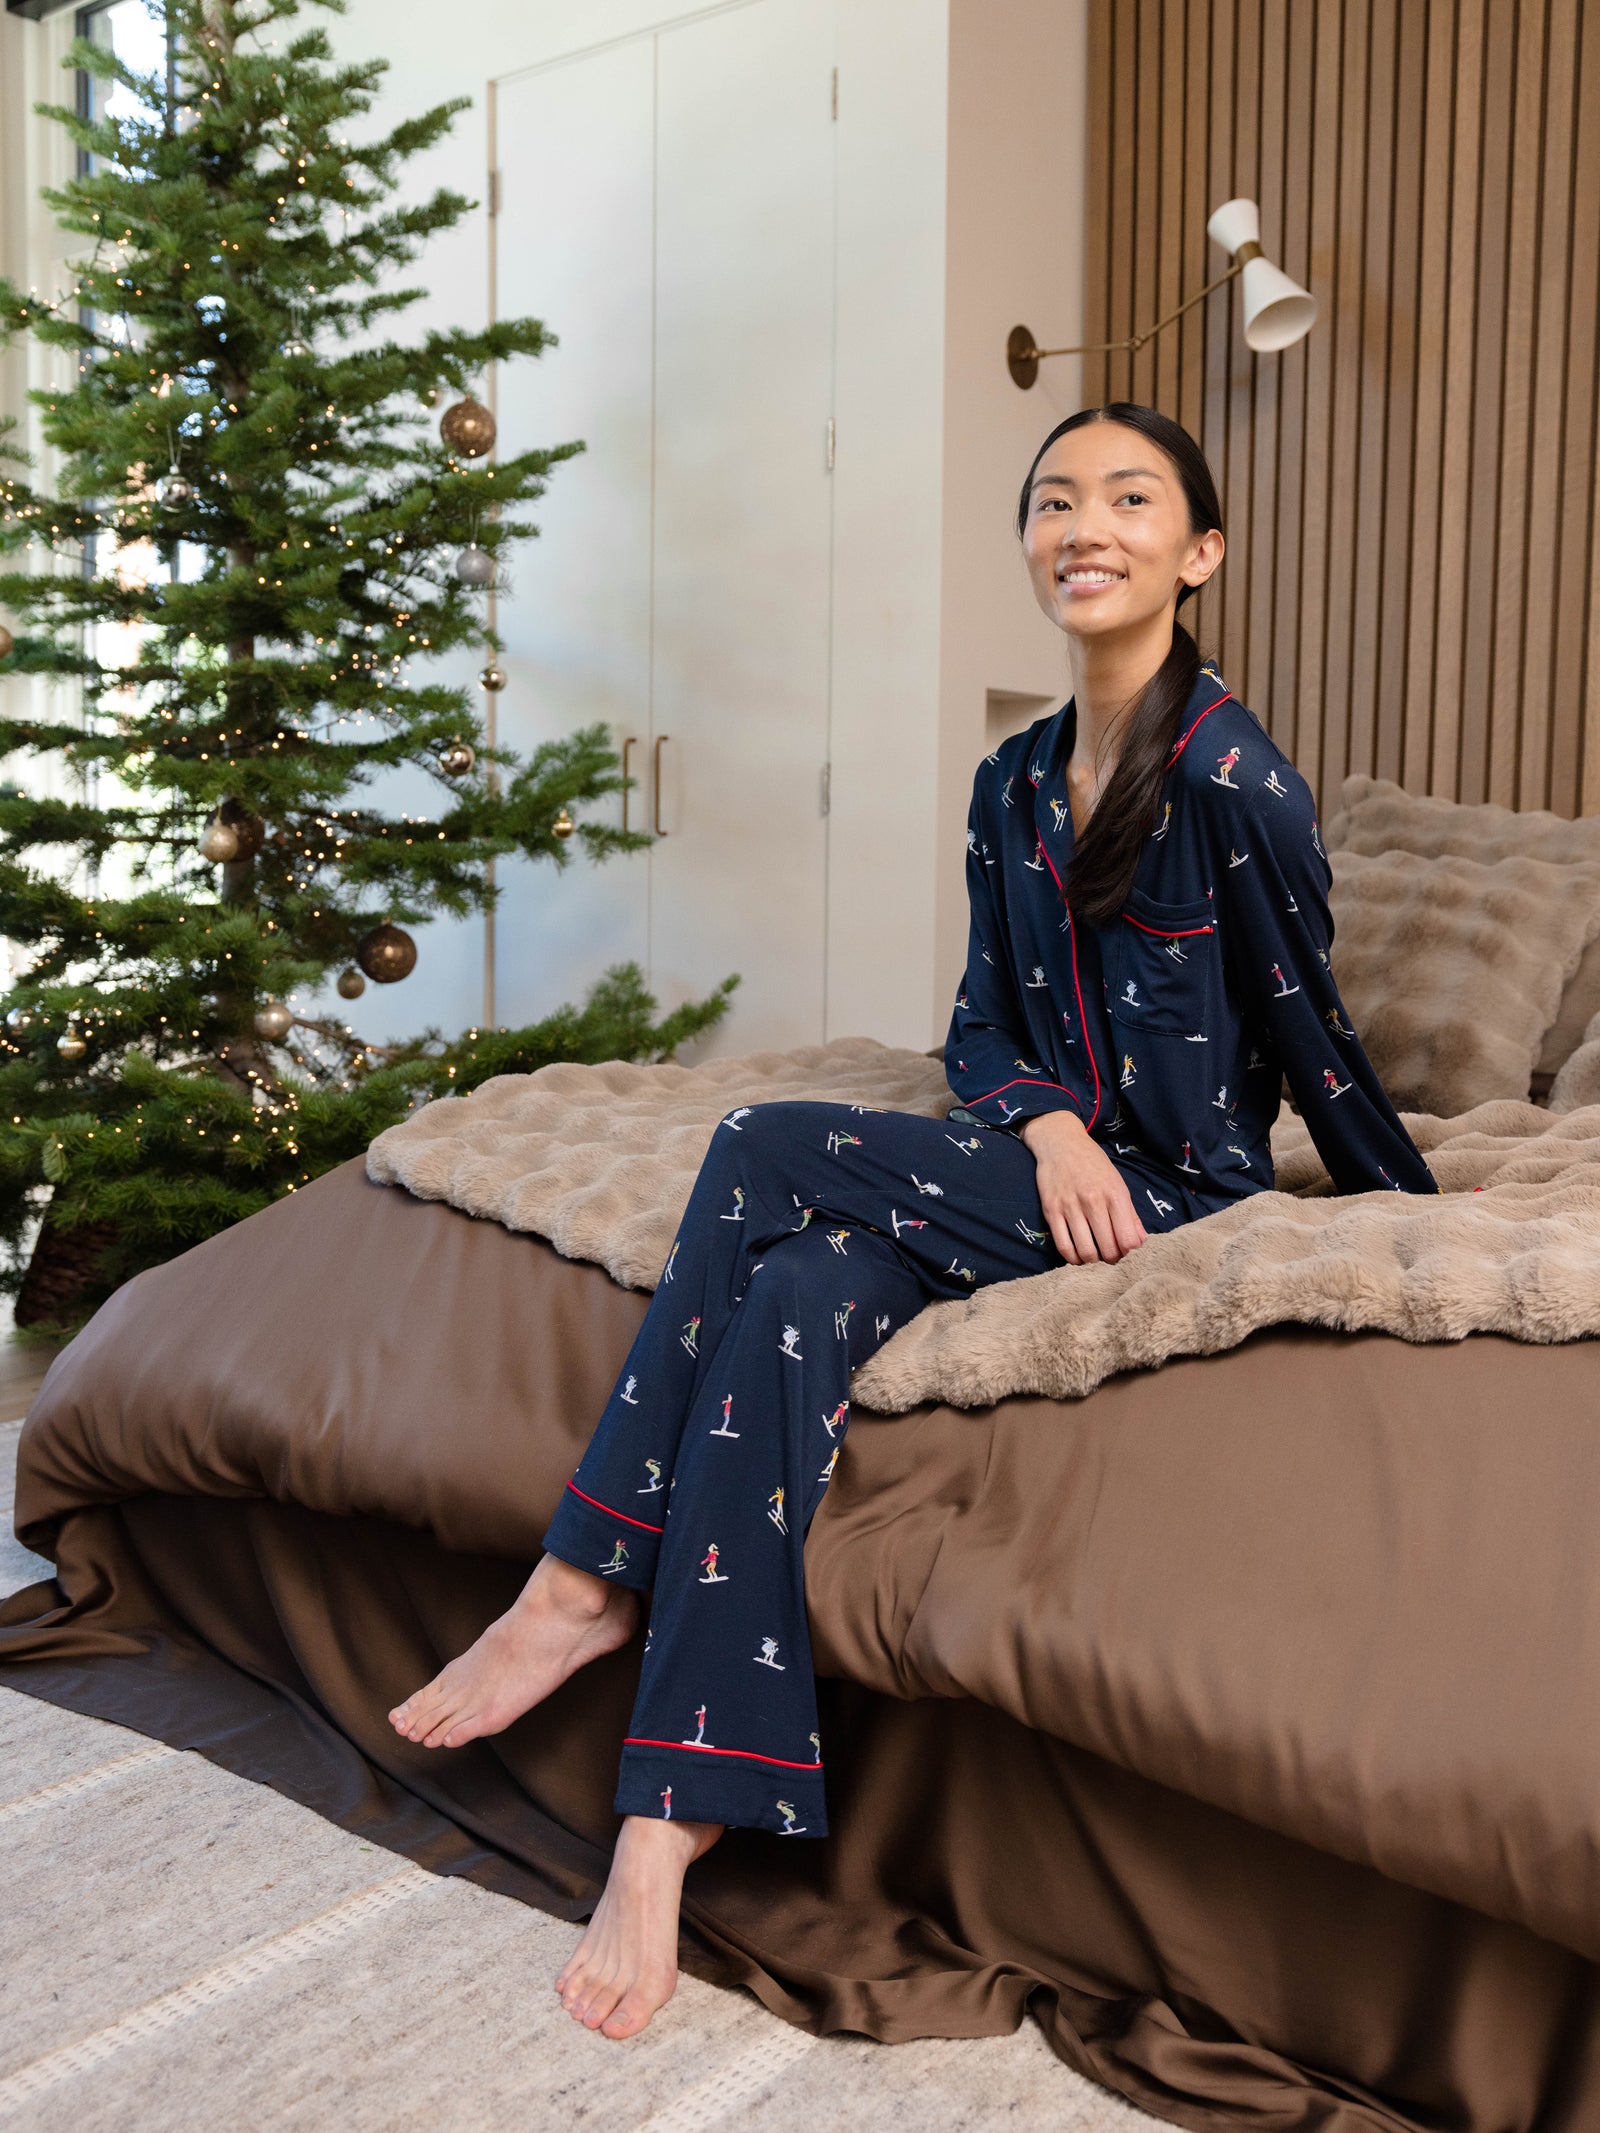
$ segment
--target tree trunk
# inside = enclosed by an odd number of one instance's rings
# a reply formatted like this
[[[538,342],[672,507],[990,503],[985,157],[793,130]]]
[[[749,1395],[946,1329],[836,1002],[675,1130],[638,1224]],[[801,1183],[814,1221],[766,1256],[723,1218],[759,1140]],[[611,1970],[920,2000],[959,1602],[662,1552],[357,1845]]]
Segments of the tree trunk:
[[[48,1209],[34,1243],[32,1255],[14,1308],[14,1322],[18,1327],[69,1322],[88,1305],[99,1301],[106,1285],[102,1258],[117,1239],[116,1225],[105,1221],[65,1228],[52,1222]]]

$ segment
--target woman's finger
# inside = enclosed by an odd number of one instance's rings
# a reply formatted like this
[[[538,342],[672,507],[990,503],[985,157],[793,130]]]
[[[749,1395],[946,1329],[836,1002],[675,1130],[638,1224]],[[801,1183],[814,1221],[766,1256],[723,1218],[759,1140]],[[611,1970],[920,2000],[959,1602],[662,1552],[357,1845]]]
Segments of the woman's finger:
[[[1124,1246],[1118,1232],[1113,1208],[1109,1196],[1104,1200],[1090,1203],[1090,1219],[1101,1259],[1108,1263],[1119,1261]]]
[[[1042,1202],[1043,1211],[1053,1242],[1058,1253],[1068,1264],[1077,1264],[1077,1256],[1065,1215],[1059,1203],[1053,1202],[1046,1204]]]
[[[1096,1262],[1101,1256],[1092,1226],[1081,1199],[1068,1204],[1068,1219],[1071,1235],[1081,1263]]]

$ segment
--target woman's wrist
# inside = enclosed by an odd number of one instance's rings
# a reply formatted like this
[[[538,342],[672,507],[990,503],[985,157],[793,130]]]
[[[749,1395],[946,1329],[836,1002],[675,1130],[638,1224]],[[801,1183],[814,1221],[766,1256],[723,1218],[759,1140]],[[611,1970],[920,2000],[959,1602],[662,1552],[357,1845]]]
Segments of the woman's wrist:
[[[1038,1113],[1022,1122],[1017,1129],[1018,1135],[1033,1153],[1037,1154],[1046,1141],[1063,1133],[1087,1136],[1087,1131],[1079,1114],[1075,1110],[1057,1109],[1048,1112]]]

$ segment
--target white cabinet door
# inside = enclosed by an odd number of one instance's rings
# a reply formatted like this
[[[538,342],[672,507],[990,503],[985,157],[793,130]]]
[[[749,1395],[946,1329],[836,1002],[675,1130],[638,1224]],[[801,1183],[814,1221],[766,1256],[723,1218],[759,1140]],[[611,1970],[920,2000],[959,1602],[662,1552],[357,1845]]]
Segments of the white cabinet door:
[[[498,86],[500,209],[496,224],[499,314],[542,318],[560,341],[540,358],[502,366],[497,384],[501,455],[581,437],[588,450],[553,469],[545,496],[534,509],[541,535],[511,552],[512,595],[499,604],[509,686],[500,698],[500,735],[519,751],[598,720],[610,725],[616,744],[635,735],[631,825],[642,828],[648,818],[654,48],[646,37],[513,77]],[[595,867],[579,854],[559,877],[546,862],[502,861],[497,940],[498,1020],[513,1026],[581,996],[605,967],[627,959],[648,965],[648,853],[614,857]],[[605,819],[621,824],[621,802],[611,802]]]
[[[832,9],[810,0],[760,0],[659,33],[657,94],[653,708],[662,765],[660,841],[651,856],[652,978],[663,999],[675,1003],[737,970],[743,982],[710,1049],[724,1053],[821,1041],[824,1022],[826,835],[820,788],[828,749],[830,489],[825,440],[831,403],[833,312]]]

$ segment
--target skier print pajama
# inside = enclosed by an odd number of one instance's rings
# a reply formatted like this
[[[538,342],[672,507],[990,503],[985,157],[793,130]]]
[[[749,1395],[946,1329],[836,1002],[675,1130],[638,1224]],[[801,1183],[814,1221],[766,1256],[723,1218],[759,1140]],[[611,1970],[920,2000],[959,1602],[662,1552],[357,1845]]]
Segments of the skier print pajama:
[[[550,1525],[546,1549],[589,1573],[653,1593],[638,1695],[622,1754],[617,1812],[766,1828],[783,1835],[826,1835],[823,1765],[804,1599],[803,1538],[833,1472],[849,1421],[849,1373],[928,1302],[1061,1265],[1040,1210],[1033,1155],[1013,1134],[974,1124],[832,1103],[784,1102],[734,1110],[717,1126],[657,1290],[594,1435]],[[1170,1225],[1192,1211],[1174,1193]]]

